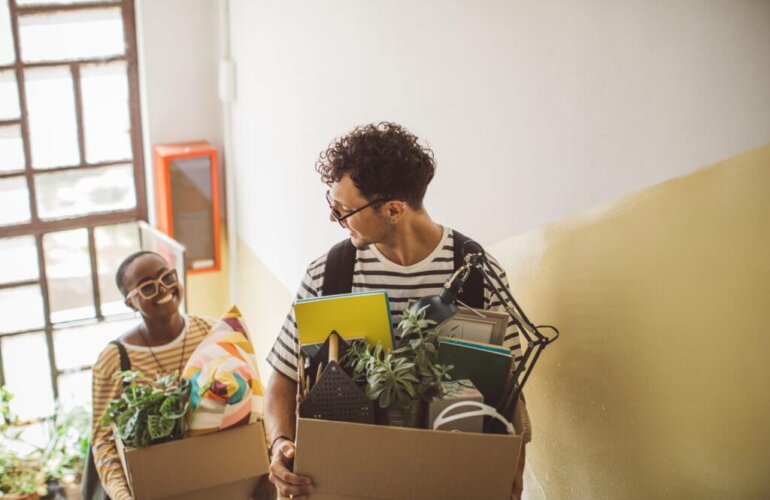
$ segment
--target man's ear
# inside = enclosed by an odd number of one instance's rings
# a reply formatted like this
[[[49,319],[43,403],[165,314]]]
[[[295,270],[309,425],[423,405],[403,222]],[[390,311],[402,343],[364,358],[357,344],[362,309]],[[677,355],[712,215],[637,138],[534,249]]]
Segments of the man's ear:
[[[385,207],[386,209],[386,215],[391,222],[395,223],[403,216],[406,211],[406,202],[402,201],[394,200],[386,203]]]
[[[127,307],[133,311],[137,311],[138,310],[131,300],[130,299],[126,299],[125,298],[124,303]]]

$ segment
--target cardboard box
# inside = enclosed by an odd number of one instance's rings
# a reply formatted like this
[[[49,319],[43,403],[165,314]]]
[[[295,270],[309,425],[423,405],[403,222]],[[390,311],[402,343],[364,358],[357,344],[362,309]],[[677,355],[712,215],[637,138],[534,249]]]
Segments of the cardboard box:
[[[193,437],[138,449],[124,446],[118,438],[116,442],[123,467],[135,500],[155,499],[196,500],[219,498],[236,500],[249,499],[261,475],[268,473],[269,465],[263,423],[259,422],[201,436]]]
[[[514,419],[515,435],[501,435],[425,430],[299,418],[297,424],[295,472],[312,478],[315,485],[312,500],[343,499],[464,499],[479,498],[495,500],[510,499],[523,440],[521,414],[518,409]]]

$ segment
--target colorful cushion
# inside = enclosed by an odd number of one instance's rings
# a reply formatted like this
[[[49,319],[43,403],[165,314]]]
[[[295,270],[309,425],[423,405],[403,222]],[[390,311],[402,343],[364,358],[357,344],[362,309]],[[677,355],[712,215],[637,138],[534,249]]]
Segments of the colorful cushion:
[[[261,418],[264,391],[260,378],[253,348],[240,312],[234,305],[212,328],[211,332],[194,351],[183,372],[183,377],[191,382],[191,410],[190,435],[198,435],[228,428],[236,425],[249,423]]]

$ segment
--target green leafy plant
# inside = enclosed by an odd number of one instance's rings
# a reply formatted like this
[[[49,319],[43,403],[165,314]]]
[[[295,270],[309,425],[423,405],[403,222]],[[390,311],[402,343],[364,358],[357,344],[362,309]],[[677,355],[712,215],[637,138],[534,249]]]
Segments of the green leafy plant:
[[[408,309],[404,311],[402,320],[399,324],[400,339],[397,348],[391,352],[384,349],[381,344],[373,347],[365,343],[354,343],[343,361],[351,366],[355,381],[365,383],[366,394],[372,400],[376,400],[380,408],[388,408],[395,404],[407,416],[412,413],[415,401],[429,401],[435,397],[443,395],[441,381],[450,379],[449,372],[453,366],[437,364],[437,356],[439,335],[434,322],[424,318],[425,312],[424,308],[414,313]]]
[[[187,426],[187,412],[189,407],[190,385],[187,380],[180,380],[177,373],[159,376],[154,383],[146,384],[138,382],[143,373],[136,371],[121,371],[112,376],[127,384],[121,397],[108,403],[106,410],[100,419],[100,425],[105,426],[115,425],[117,436],[127,445],[138,449],[149,445],[184,438]]]
[[[91,419],[90,412],[81,407],[76,407],[66,411],[59,404],[49,426],[49,441],[44,452],[45,460],[45,470],[47,478],[67,483],[78,483],[81,477],[88,451]]]
[[[13,416],[10,409],[10,402],[13,397],[5,386],[0,386],[0,497],[11,494],[22,495],[28,495],[36,492],[40,494],[46,494],[45,481],[44,462],[42,450],[32,446],[32,452],[23,455],[13,448],[22,443],[21,438],[21,432],[17,427],[18,419]]]

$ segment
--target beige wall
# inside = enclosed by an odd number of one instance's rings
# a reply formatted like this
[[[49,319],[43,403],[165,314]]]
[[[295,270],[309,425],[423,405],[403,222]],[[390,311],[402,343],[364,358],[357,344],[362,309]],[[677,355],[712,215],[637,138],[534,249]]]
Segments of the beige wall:
[[[770,222],[770,146],[766,147],[643,191],[612,204],[508,240],[489,248],[509,272],[512,289],[533,320],[560,326],[563,337],[545,351],[526,391],[536,436],[528,451],[527,498],[769,498],[770,436],[766,429],[770,418],[770,345],[766,314],[770,309]]]
[[[229,281],[229,258],[227,230],[222,220],[221,239],[221,268],[217,271],[209,271],[187,275],[187,313],[215,318],[222,316],[231,304]]]
[[[287,290],[270,270],[240,238],[238,242],[239,276],[237,287],[237,294],[239,298],[239,307],[247,323],[256,352],[263,380],[267,381],[272,371],[266,360],[267,355],[277,336],[297,290]]]
[[[770,139],[770,1],[750,0],[707,2],[700,0],[586,0],[567,2],[476,0],[335,0],[266,2],[230,0],[232,58],[236,65],[236,99],[233,103],[231,166],[235,166],[238,234],[288,289],[296,288],[308,264],[347,234],[326,219],[324,187],[312,166],[331,140],[361,123],[395,119],[431,145],[439,167],[425,199],[432,217],[490,245],[763,145]]]
[[[285,289],[271,272],[255,255],[251,249],[240,240],[238,241],[239,277],[237,286],[238,306],[246,322],[256,353],[262,379],[266,382],[272,370],[266,360],[267,355],[281,327],[295,292]],[[223,230],[222,241],[223,265],[221,271],[188,275],[187,311],[191,314],[220,318],[232,304],[229,295],[229,263],[226,230]]]

